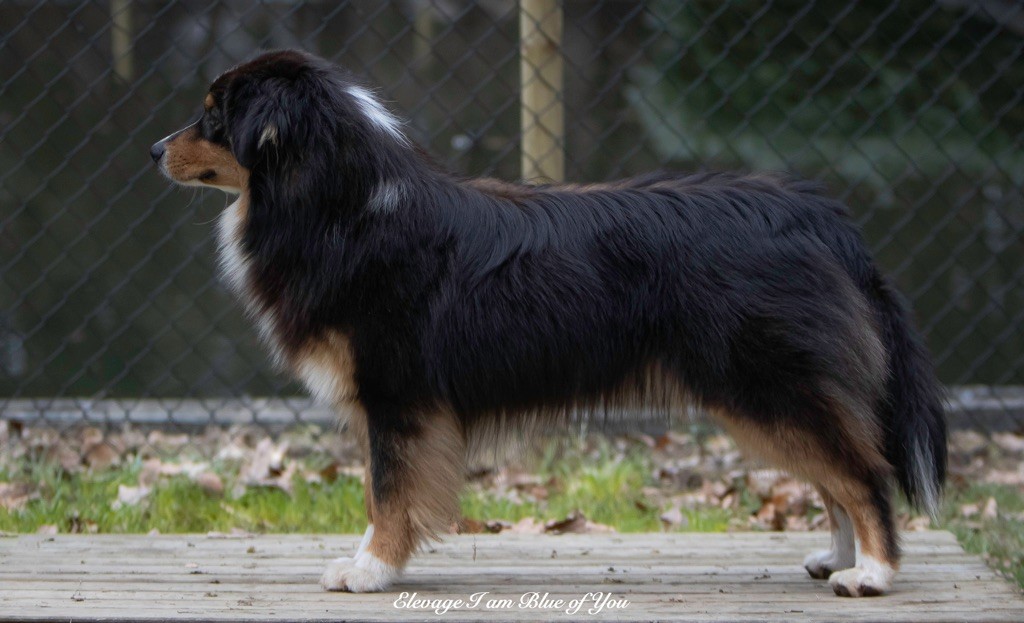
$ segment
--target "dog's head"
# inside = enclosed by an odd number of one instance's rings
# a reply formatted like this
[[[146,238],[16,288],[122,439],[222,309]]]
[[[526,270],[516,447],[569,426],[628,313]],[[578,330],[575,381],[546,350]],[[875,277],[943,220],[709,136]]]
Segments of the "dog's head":
[[[285,178],[298,186],[306,177],[322,182],[331,175],[345,174],[346,169],[379,168],[381,163],[368,162],[366,154],[380,154],[384,143],[406,145],[399,122],[364,88],[352,81],[342,70],[321,59],[302,52],[288,50],[265,53],[220,75],[213,83],[203,101],[203,111],[198,120],[151,146],[151,155],[165,176],[182,185],[213,187],[236,193],[247,189],[253,176]]]

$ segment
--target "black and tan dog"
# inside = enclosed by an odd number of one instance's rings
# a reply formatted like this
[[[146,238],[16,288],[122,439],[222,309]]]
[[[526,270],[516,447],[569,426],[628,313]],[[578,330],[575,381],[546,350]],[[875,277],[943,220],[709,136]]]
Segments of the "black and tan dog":
[[[697,404],[716,416],[742,446],[812,482],[826,502],[832,527],[833,549],[808,556],[804,565],[814,578],[828,578],[839,595],[875,595],[890,588],[900,553],[891,503],[894,482],[917,505],[934,511],[944,478],[946,453],[940,387],[902,299],[873,263],[844,207],[809,184],[777,176],[653,174],[606,184],[530,186],[454,177],[434,167],[403,134],[401,125],[367,89],[336,66],[302,52],[266,53],[223,74],[212,84],[199,120],[153,146],[151,155],[168,178],[181,184],[216,187],[239,196],[218,222],[223,270],[277,359],[323,401],[354,404],[353,427],[367,451],[366,496],[369,527],[356,557],[337,559],[321,579],[329,590],[376,591],[389,587],[422,540],[445,533],[459,516],[458,498],[468,451],[596,412],[634,413],[639,408],[677,410]]]

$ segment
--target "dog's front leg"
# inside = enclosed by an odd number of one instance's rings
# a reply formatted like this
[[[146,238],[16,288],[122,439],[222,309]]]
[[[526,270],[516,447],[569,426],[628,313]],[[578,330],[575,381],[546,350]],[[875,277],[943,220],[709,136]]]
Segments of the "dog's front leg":
[[[365,429],[369,461],[365,484],[369,525],[356,556],[336,559],[329,564],[320,581],[325,589],[356,592],[384,591],[398,576],[418,545],[425,539],[446,533],[459,518],[458,495],[464,478],[465,440],[461,426],[454,415],[445,411],[436,411],[413,418],[398,418],[395,413],[368,409]]]

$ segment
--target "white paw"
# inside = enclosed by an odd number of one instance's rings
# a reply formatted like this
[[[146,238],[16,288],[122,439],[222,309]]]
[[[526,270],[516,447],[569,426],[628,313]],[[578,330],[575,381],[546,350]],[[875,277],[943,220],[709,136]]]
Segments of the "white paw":
[[[345,557],[339,558],[329,563],[321,578],[321,584],[324,589],[330,591],[369,592],[377,592],[388,588],[393,581],[399,574],[399,570],[366,552],[360,552],[355,558]]]
[[[855,567],[834,573],[829,577],[829,582],[835,593],[840,596],[853,597],[878,596],[890,590],[895,571],[891,566],[866,556],[860,565]]]
[[[809,554],[804,560],[804,566],[811,577],[818,579],[826,579],[830,577],[833,572],[840,570],[847,569],[854,566],[854,561],[853,557],[846,557],[834,550],[823,550]]]

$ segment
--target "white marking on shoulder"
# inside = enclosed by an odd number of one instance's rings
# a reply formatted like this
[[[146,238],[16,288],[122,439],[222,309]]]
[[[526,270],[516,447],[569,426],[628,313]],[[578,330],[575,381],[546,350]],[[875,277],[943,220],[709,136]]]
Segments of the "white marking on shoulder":
[[[372,210],[389,213],[396,211],[404,196],[404,188],[402,184],[397,182],[381,181],[374,189],[368,201],[368,207]]]
[[[339,558],[329,563],[321,578],[321,584],[325,590],[334,591],[365,592],[376,592],[386,589],[400,575],[400,569],[386,563],[366,551],[362,551],[353,558],[345,557]]]
[[[346,91],[357,101],[362,112],[371,122],[403,144],[408,144],[408,140],[401,131],[401,122],[376,99],[370,91],[358,85],[350,85]]]

